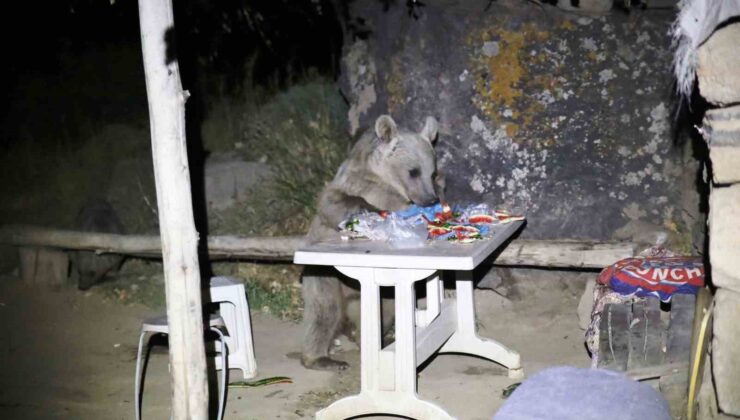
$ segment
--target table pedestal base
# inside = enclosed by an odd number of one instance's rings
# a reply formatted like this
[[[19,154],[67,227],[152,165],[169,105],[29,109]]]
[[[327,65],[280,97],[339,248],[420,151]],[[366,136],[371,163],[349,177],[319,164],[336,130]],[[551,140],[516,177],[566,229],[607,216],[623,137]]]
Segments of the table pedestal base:
[[[316,420],[337,420],[350,418],[358,416],[377,414],[389,414],[421,420],[455,420],[445,410],[435,404],[419,399],[416,395],[394,391],[364,391],[359,394],[341,399],[335,402],[328,407],[316,413]]]
[[[509,369],[508,376],[513,379],[522,379],[524,374],[520,364],[520,357],[519,353],[508,348],[495,340],[482,338],[477,335],[475,323],[475,311],[473,283],[470,272],[457,272],[456,282],[457,302],[457,318],[458,324],[455,332],[439,351],[439,353],[457,353],[478,356],[505,366]]]

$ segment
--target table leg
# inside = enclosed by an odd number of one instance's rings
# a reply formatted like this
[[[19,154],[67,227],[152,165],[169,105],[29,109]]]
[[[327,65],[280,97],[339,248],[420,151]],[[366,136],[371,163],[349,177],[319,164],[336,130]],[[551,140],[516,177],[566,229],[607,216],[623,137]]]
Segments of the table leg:
[[[428,326],[440,313],[441,306],[444,299],[443,288],[443,284],[438,274],[426,281],[426,309],[422,310],[416,310],[416,322],[417,326],[424,327]]]
[[[417,388],[415,322],[415,295],[414,284],[410,282],[406,282],[395,287],[395,363],[395,390],[415,394],[416,394]]]
[[[458,353],[474,355],[499,363],[509,369],[509,378],[523,378],[519,353],[494,340],[481,338],[477,334],[475,322],[475,313],[472,272],[464,271],[457,271],[456,279],[457,330],[439,351],[441,353]]]
[[[419,420],[457,420],[440,407],[434,404],[406,394],[395,392],[363,392],[357,395],[344,398],[335,402],[328,407],[316,413],[316,420],[341,420],[363,416],[388,414],[394,416],[399,416]]]
[[[361,335],[361,394],[341,399],[315,414],[318,420],[335,420],[374,414],[389,414],[417,419],[432,420],[455,420],[448,413],[435,404],[419,399],[416,392],[417,388],[415,336],[415,295],[412,281],[399,281],[402,279],[414,278],[423,279],[429,275],[429,271],[377,269],[366,269],[338,267],[343,273],[359,280],[361,285]],[[391,284],[391,277],[397,277],[399,282],[395,285],[396,333],[396,344],[393,352],[381,349],[380,306],[379,284]],[[389,355],[392,362],[382,363],[381,358],[388,360]]]
[[[378,389],[380,385],[380,376],[381,372],[380,357],[382,333],[381,329],[380,288],[378,284],[373,281],[361,282],[361,345],[360,349],[361,355],[361,389]]]

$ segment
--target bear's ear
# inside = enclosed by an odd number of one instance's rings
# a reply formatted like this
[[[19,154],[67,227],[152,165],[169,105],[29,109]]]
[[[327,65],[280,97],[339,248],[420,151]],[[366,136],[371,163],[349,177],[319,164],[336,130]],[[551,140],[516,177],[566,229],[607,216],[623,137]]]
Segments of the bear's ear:
[[[436,119],[431,116],[427,116],[425,121],[425,125],[420,133],[420,135],[430,142],[433,146],[436,142],[438,133],[438,123]]]
[[[375,126],[375,130],[377,137],[386,142],[390,142],[397,134],[397,126],[395,122],[390,115],[381,115],[376,121]]]

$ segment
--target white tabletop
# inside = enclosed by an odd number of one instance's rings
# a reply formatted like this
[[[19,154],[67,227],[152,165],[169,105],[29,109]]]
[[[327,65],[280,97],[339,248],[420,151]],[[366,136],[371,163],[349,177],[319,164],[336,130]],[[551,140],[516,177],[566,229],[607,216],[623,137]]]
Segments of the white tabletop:
[[[297,250],[294,255],[294,263],[308,265],[342,266],[384,268],[454,270],[472,270],[492,253],[519,229],[524,221],[517,221],[506,224],[492,226],[488,238],[466,244],[451,242],[443,240],[429,241],[423,247],[406,249],[392,249],[385,242],[365,240],[354,240],[320,243],[305,245]]]

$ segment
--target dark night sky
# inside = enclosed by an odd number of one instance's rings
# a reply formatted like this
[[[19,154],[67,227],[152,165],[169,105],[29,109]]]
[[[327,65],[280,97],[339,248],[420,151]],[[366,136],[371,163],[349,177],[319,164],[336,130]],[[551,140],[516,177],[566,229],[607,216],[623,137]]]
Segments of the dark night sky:
[[[6,56],[4,70],[10,74],[33,71],[40,72],[53,72],[57,70],[59,54],[78,52],[87,48],[118,42],[138,42],[137,2],[129,0],[120,1],[112,5],[106,1],[73,1],[38,1],[8,2],[2,14],[2,27]]]
[[[214,52],[228,62],[262,49],[263,55],[272,55],[272,61],[286,61],[297,60],[307,65],[326,69],[333,64],[327,62],[327,56],[340,52],[341,34],[331,2],[322,2],[320,14],[313,1],[287,0],[255,1],[235,0],[212,2],[196,0],[174,2],[179,43],[187,45],[187,49],[203,58]],[[8,3],[1,15],[3,36],[7,59],[4,71],[10,74],[31,71],[54,72],[58,55],[79,52],[86,49],[118,43],[139,43],[139,35],[137,2],[133,0],[118,0],[113,3],[103,0],[64,0],[58,1],[29,1]]]
[[[125,92],[102,96],[114,90],[138,90],[143,84],[143,72],[140,61],[140,40],[138,20],[138,2],[134,0],[74,0],[9,2],[0,15],[5,57],[0,88],[5,99],[0,107],[1,143],[10,138],[18,138],[19,126],[44,120],[51,125],[59,112],[68,112],[66,98],[75,97],[75,113],[88,113],[98,120],[118,113],[130,98],[121,97]],[[245,63],[253,57],[252,83],[282,86],[310,70],[329,77],[337,77],[342,41],[341,26],[334,8],[336,1],[286,0],[183,0],[174,2],[179,61],[184,87],[193,89],[201,77],[218,76],[235,87],[244,81]],[[104,112],[100,110],[100,100],[111,109]],[[46,109],[37,112],[38,105]]]

